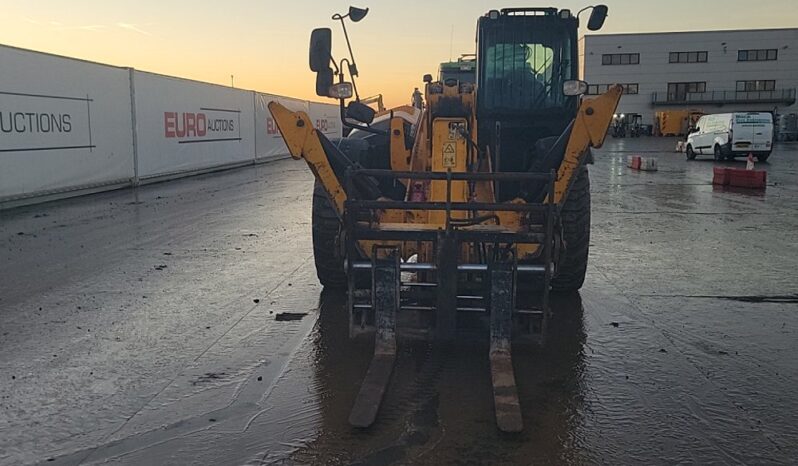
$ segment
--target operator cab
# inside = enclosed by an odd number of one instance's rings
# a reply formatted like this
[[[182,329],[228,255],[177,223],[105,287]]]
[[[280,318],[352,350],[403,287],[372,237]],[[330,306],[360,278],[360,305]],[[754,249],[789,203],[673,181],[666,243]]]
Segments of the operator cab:
[[[492,10],[479,19],[477,25],[477,118],[479,123],[478,134],[489,135],[486,140],[478,141],[481,147],[490,151],[494,167],[502,172],[538,171],[547,167],[535,166],[557,137],[563,134],[576,115],[580,97],[587,85],[579,80],[577,35],[579,24],[578,15],[573,15],[570,10],[551,8],[506,8],[501,10]],[[603,23],[607,10],[605,6],[594,7],[588,25],[589,30],[598,30]],[[512,199],[519,195],[520,186],[516,183],[504,183],[497,194],[500,201]]]
[[[574,115],[577,107],[577,96],[565,96],[561,87],[565,81],[577,79],[577,36],[578,20],[567,10],[558,11],[554,8],[508,8],[498,12],[494,10],[479,19],[477,37],[479,72],[477,76],[479,118],[497,116],[502,118],[525,117],[553,110]]]

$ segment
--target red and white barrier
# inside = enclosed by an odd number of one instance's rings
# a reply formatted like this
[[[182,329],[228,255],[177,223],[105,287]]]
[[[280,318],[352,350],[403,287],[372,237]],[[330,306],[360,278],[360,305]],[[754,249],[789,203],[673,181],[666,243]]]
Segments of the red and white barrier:
[[[725,167],[714,167],[712,185],[756,189],[765,189],[767,181],[767,172],[763,170],[753,170]]]
[[[647,171],[658,171],[656,159],[648,157],[635,156],[631,156],[627,158],[627,167],[628,167],[634,170]]]

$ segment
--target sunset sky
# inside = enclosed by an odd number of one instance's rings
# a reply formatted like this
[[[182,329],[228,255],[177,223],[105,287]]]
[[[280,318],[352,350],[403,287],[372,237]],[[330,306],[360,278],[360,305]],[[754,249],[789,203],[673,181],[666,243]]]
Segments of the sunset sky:
[[[132,2],[89,0],[30,0],[23,2],[5,2],[0,20],[0,43],[20,47],[160,73],[228,85],[232,73],[237,87],[315,100],[313,75],[307,67],[307,49],[309,33],[315,27],[332,26],[335,55],[342,57],[346,47],[339,26],[329,18],[335,12],[346,12],[349,2],[296,0],[289,2],[242,0],[209,1],[201,0],[139,0]],[[358,83],[362,97],[382,92],[388,105],[405,104],[425,73],[435,73],[439,62],[474,51],[475,18],[492,8],[533,5],[535,2],[468,0],[420,1],[357,0],[356,6],[371,8],[368,16],[359,23],[347,25],[360,72]],[[764,0],[757,2],[738,0],[672,0],[661,2],[634,0],[608,0],[609,16],[602,33],[785,27],[798,27],[798,10],[793,0]],[[558,3],[559,8],[580,9],[586,3]]]

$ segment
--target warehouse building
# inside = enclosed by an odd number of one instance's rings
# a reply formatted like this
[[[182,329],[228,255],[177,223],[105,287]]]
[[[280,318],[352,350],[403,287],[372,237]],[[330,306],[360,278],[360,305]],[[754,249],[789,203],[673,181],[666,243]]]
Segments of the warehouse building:
[[[580,47],[582,78],[589,83],[589,94],[601,94],[610,84],[617,83],[624,85],[625,92],[618,109],[619,113],[642,115],[642,124],[656,126],[657,114],[665,111],[685,110],[697,113],[717,113],[737,111],[771,111],[779,115],[797,114],[796,89],[798,85],[798,28],[783,29],[735,30],[714,31],[591,35],[582,36]]]

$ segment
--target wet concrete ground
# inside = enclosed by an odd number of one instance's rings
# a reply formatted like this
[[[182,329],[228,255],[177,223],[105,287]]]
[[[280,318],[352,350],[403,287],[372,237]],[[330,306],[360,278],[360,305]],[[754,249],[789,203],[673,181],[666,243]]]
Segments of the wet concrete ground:
[[[591,259],[586,285],[579,295],[556,297],[550,341],[544,348],[516,348],[515,365],[526,430],[520,436],[500,436],[494,425],[486,347],[480,343],[444,348],[421,342],[404,342],[378,422],[369,432],[353,431],[347,424],[348,413],[370,359],[369,341],[348,341],[342,295],[323,293],[314,276],[310,238],[310,175],[300,162],[287,161],[0,213],[0,464],[265,464],[488,464],[793,463],[798,455],[798,400],[793,393],[798,380],[798,145],[778,147],[768,164],[769,186],[765,192],[723,191],[710,186],[713,161],[686,162],[669,139],[610,140],[591,168],[593,219]],[[661,170],[655,173],[633,172],[625,167],[626,155],[656,156]]]

